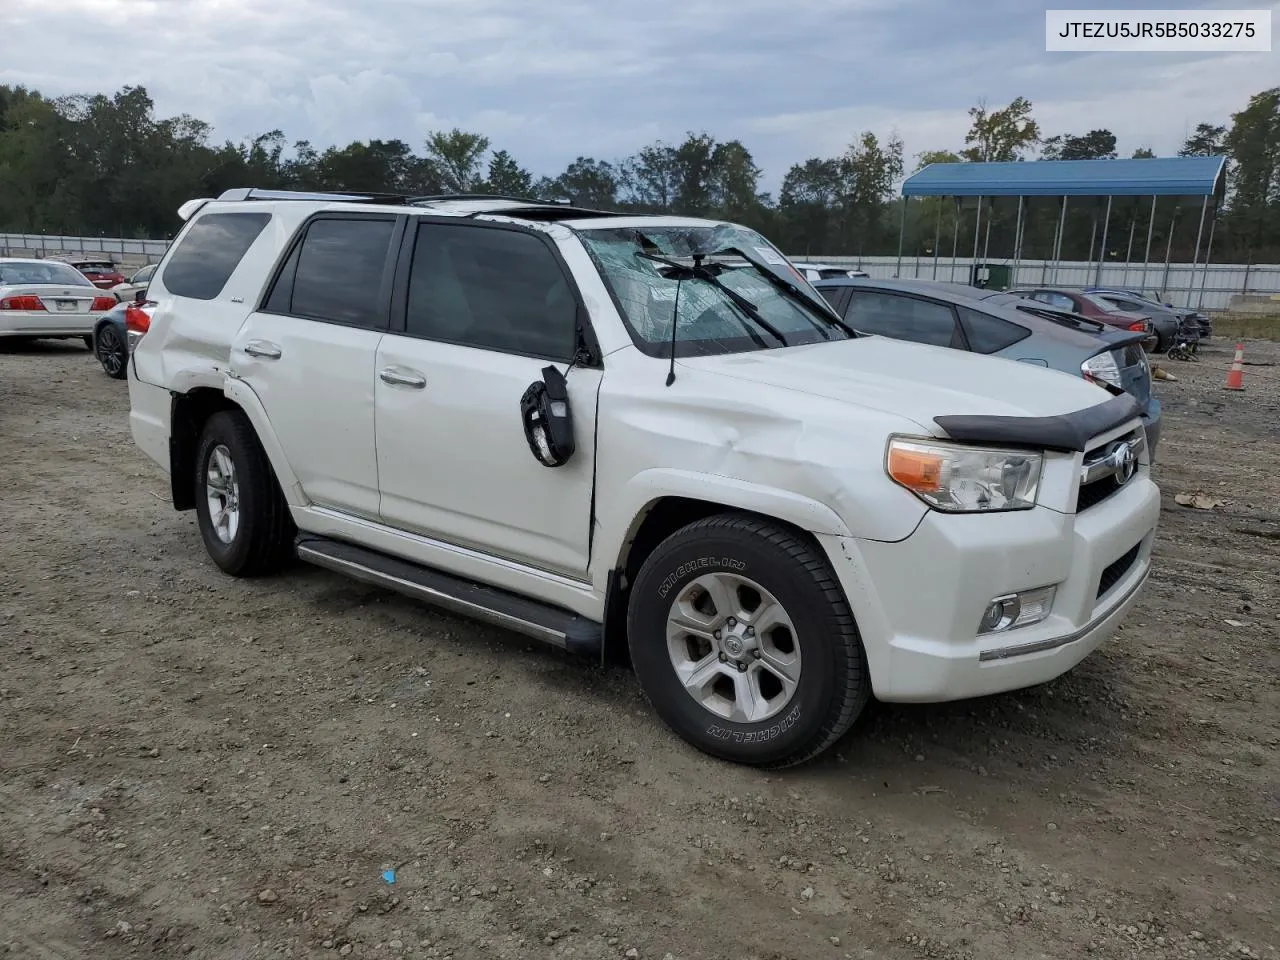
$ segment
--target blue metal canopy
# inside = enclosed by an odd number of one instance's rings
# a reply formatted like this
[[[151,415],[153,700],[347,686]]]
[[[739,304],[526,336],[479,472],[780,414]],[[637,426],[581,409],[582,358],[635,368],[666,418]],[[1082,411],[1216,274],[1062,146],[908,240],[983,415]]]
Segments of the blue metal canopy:
[[[1215,192],[1225,164],[1225,157],[1172,157],[1168,158],[1006,162],[931,163],[907,179],[902,186],[902,196],[1151,196],[1155,195],[1210,196]]]

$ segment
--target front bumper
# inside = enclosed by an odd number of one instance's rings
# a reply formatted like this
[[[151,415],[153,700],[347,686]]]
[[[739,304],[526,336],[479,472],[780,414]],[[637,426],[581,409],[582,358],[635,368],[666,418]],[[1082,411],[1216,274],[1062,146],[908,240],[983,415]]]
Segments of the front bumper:
[[[884,701],[939,702],[998,693],[1046,682],[1069,670],[1111,636],[1139,596],[1147,578],[1160,507],[1159,492],[1144,470],[1122,490],[1080,515],[1062,514],[1041,506],[1031,511],[988,515],[949,515],[931,512],[908,539],[894,543],[835,537],[820,537],[852,607],[864,643],[874,695]],[[1058,587],[1049,618],[1038,624],[996,634],[976,635],[983,610],[992,597],[1051,585]]]

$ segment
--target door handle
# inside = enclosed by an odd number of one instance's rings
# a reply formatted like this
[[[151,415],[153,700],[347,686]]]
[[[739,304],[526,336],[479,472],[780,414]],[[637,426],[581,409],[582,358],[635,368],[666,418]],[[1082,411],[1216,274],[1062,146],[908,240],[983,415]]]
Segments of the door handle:
[[[264,359],[279,359],[282,354],[281,349],[276,345],[267,341],[261,340],[252,340],[247,343],[244,348],[245,353],[251,356]]]
[[[388,384],[405,386],[421,390],[426,384],[426,379],[420,375],[400,372],[389,366],[380,371],[379,375],[382,380]]]

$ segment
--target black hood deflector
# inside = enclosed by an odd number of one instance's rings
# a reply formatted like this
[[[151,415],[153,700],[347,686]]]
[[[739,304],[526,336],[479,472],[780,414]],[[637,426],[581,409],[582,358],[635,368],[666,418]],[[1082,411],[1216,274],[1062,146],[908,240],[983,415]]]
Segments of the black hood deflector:
[[[1131,395],[1123,394],[1102,403],[1067,414],[1047,417],[1022,417],[963,415],[934,417],[934,421],[952,439],[963,442],[1038,448],[1069,452],[1084,452],[1091,439],[1138,417],[1142,409]]]

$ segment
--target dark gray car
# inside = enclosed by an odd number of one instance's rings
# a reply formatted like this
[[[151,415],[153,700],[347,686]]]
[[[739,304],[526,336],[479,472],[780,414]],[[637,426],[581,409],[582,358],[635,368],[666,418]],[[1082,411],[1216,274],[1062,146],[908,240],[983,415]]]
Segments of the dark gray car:
[[[1121,310],[1145,313],[1152,318],[1159,341],[1155,352],[1165,352],[1171,344],[1183,319],[1194,317],[1199,327],[1201,339],[1206,339],[1212,335],[1212,321],[1207,315],[1193,310],[1174,307],[1130,291],[1110,288],[1092,288],[1085,292],[1108,301]]]
[[[916,280],[830,279],[813,284],[857,331],[997,356],[1016,361],[1035,364],[1086,378],[1113,393],[1128,392],[1140,403],[1152,459],[1160,436],[1161,404],[1152,394],[1151,373],[1142,345],[1145,335],[1122,330],[1010,294],[958,284]]]

